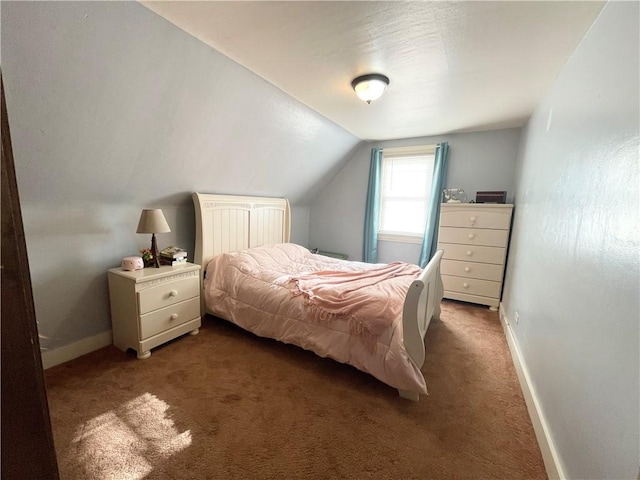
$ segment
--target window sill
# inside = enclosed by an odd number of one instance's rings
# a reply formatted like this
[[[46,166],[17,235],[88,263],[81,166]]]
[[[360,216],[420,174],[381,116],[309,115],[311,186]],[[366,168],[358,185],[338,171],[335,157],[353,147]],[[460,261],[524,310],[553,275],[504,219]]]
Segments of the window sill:
[[[378,240],[381,241],[394,242],[398,243],[421,244],[423,243],[423,236],[421,235],[404,234],[388,233],[378,233]]]

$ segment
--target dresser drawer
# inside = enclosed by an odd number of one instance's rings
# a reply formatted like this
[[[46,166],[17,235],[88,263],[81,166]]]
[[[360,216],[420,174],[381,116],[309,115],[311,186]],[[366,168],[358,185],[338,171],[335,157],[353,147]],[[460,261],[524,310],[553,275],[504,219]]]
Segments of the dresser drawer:
[[[157,309],[181,302],[188,299],[199,295],[199,278],[195,275],[194,277],[181,279],[172,281],[166,281],[156,286],[145,289],[138,292],[138,298],[139,314],[142,315]]]
[[[507,248],[466,245],[443,243],[438,243],[438,249],[444,250],[443,259],[467,261],[502,265],[504,261]]]
[[[442,275],[443,282],[445,291],[459,292],[467,294],[475,295],[493,298],[499,298],[501,283],[498,281],[492,281],[458,277],[449,275]]]
[[[503,247],[507,247],[508,234],[508,230],[480,229],[448,227],[443,227],[439,229],[438,240],[443,243],[465,244],[486,246]]]
[[[511,214],[511,209],[482,209],[481,207],[469,208],[462,207],[454,210],[443,209],[440,218],[440,227],[461,227],[487,229],[494,229],[507,230],[510,228]]]
[[[143,340],[154,335],[172,328],[194,319],[200,317],[200,303],[199,296],[149,313],[140,317],[140,339]]]
[[[461,277],[495,281],[502,282],[503,267],[502,265],[483,263],[478,263],[443,259],[441,262],[441,273],[444,275],[449,275]]]

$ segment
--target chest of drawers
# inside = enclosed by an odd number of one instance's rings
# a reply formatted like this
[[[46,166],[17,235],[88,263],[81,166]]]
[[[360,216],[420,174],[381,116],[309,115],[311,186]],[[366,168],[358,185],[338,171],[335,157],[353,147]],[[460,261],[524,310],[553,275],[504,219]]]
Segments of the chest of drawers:
[[[199,278],[200,266],[189,263],[175,267],[164,266],[133,271],[125,271],[120,268],[109,269],[108,274],[113,337],[114,346],[124,351],[131,349],[135,350],[139,359],[148,358],[151,354],[151,349],[185,333],[197,334],[201,325],[200,308],[200,283]]]
[[[444,297],[488,306],[495,311],[500,301],[513,206],[508,204],[442,204],[438,237],[438,248],[444,251],[441,267],[444,290]]]

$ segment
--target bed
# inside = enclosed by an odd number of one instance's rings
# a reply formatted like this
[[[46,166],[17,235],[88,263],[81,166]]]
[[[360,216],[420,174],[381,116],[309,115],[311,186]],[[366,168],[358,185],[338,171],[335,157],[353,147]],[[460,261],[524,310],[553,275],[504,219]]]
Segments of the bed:
[[[398,262],[390,264],[372,264],[348,261],[316,254],[301,246],[290,243],[290,208],[287,199],[193,193],[196,216],[196,240],[194,260],[203,267],[202,290],[203,312],[225,319],[257,335],[296,345],[342,363],[347,363],[397,389],[401,397],[416,401],[427,392],[426,382],[420,370],[425,360],[424,338],[431,319],[439,317],[443,290],[440,272],[441,250],[424,269]]]

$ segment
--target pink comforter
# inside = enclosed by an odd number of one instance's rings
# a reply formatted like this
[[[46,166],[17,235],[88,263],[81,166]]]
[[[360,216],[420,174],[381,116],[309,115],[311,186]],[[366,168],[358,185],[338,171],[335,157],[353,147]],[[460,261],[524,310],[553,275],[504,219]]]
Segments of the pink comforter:
[[[307,249],[294,244],[279,244],[219,255],[209,263],[205,280],[205,301],[210,311],[258,335],[297,345],[322,356],[353,365],[395,388],[423,393],[427,392],[425,382],[419,368],[411,361],[403,346],[401,316],[405,294],[411,282],[421,271],[418,266],[400,263],[386,265],[344,261],[310,253]]]

